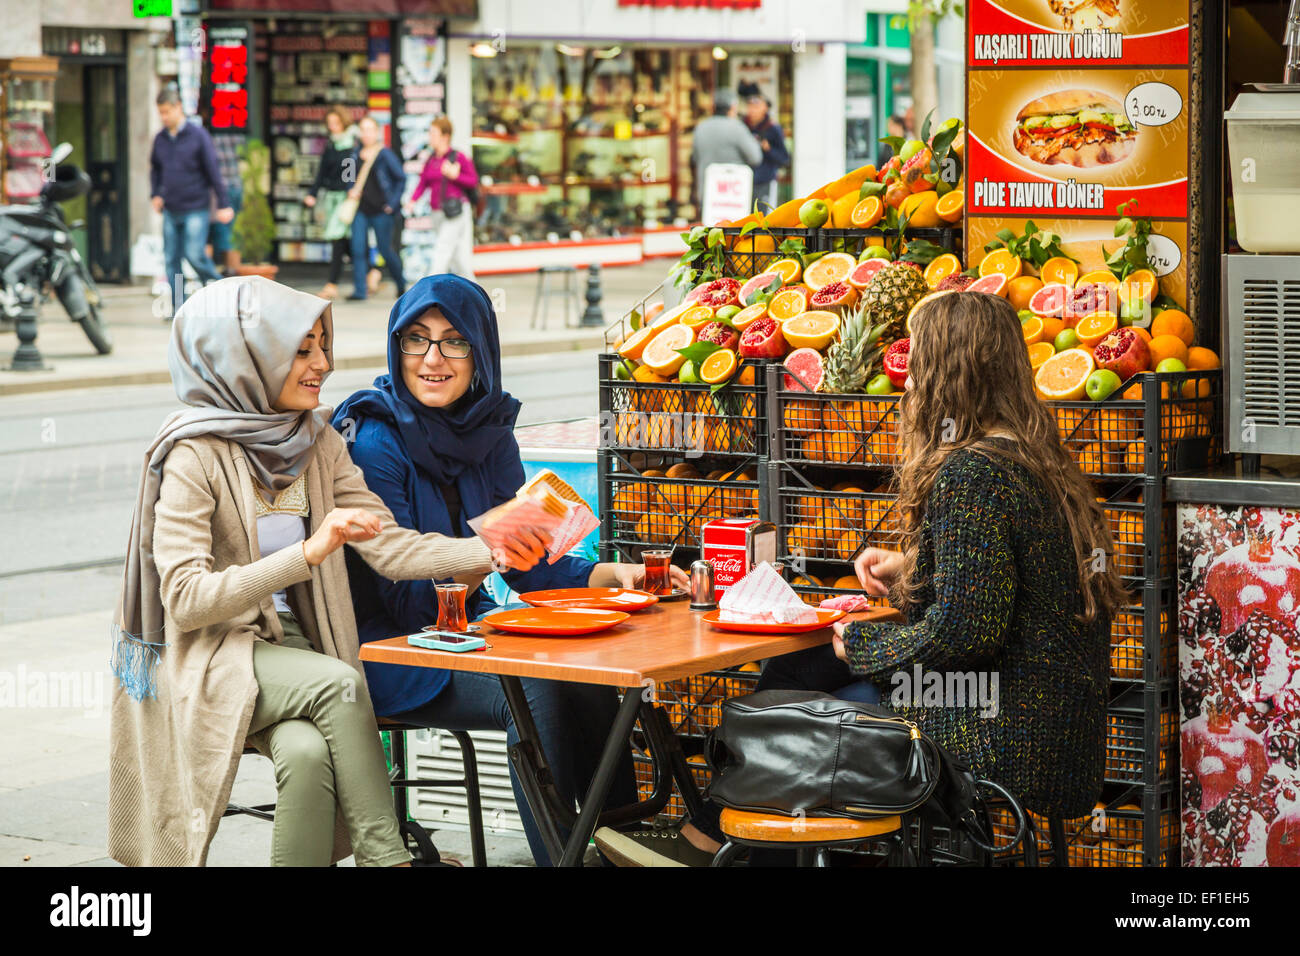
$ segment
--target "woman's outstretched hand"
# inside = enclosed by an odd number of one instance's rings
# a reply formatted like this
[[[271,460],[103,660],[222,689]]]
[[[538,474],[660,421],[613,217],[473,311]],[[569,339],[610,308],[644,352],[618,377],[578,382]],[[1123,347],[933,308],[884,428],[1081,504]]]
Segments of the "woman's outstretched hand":
[[[888,596],[891,585],[902,571],[904,559],[903,553],[877,548],[867,548],[857,556],[854,562],[855,572],[866,594],[883,597]]]
[[[348,542],[370,540],[379,534],[382,529],[381,519],[372,512],[357,508],[335,508],[327,514],[320,526],[303,544],[304,554],[309,565],[318,566],[333,552]]]

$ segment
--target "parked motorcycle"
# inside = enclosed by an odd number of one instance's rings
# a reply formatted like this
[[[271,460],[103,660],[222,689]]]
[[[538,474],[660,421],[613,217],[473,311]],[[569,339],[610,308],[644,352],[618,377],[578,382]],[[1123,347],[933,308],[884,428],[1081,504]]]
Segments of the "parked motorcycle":
[[[16,320],[26,303],[38,298],[42,304],[48,301],[52,290],[71,319],[79,324],[98,353],[107,355],[112,349],[111,339],[101,316],[102,299],[96,285],[70,234],[72,230],[85,228],[84,221],[67,222],[59,204],[87,195],[92,181],[78,166],[64,162],[73,150],[69,144],[61,143],[49,158],[55,175],[42,187],[38,203],[0,206],[0,310],[7,321]]]

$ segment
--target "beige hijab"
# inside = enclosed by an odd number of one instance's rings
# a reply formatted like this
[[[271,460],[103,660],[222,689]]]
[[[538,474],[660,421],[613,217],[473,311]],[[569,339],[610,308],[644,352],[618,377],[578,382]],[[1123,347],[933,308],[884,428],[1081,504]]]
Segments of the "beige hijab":
[[[177,396],[187,406],[169,415],[146,450],[130,534],[121,596],[113,628],[114,644],[112,668],[127,693],[136,700],[155,696],[154,674],[164,642],[160,582],[152,555],[154,509],[158,500],[164,462],[175,442],[203,435],[216,435],[242,445],[254,478],[271,492],[285,489],[306,467],[318,434],[329,425],[329,410],[277,412],[273,407],[302,342],[318,319],[322,319],[325,346],[332,342],[332,316],[329,301],[260,277],[232,277],[210,284],[188,299],[175,315],[167,360]],[[325,349],[332,370],[332,353]]]

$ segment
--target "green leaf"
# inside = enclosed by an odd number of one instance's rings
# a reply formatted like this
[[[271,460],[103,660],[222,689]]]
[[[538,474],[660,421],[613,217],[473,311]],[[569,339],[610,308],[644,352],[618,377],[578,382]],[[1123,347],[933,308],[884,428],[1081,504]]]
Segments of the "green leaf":
[[[953,142],[960,133],[960,124],[958,126],[942,131],[935,135],[932,147],[932,158],[931,167],[937,170],[941,162],[947,155]]]
[[[804,241],[798,237],[788,237],[781,242],[778,247],[778,251],[784,255],[789,256],[797,256],[803,253],[806,247]]]
[[[729,380],[713,384],[710,388],[710,394],[715,394],[717,393],[731,384],[731,380]]]
[[[1024,227],[1024,233],[1025,237],[1029,237],[1032,234],[1038,232],[1038,228],[1032,220],[1027,220]]]
[[[633,309],[630,314],[629,319],[632,331],[636,331],[640,329],[641,325],[642,315],[639,310]]]
[[[935,110],[932,108],[927,114],[923,122],[920,137],[921,142],[928,144],[931,138],[931,125]]]
[[[890,148],[892,154],[897,155],[905,141],[904,136],[885,136],[877,140]]]
[[[756,221],[751,221],[742,226],[739,235],[742,238],[748,235],[756,229],[760,228],[760,224]]]
[[[883,196],[887,189],[884,183],[876,182],[872,180],[865,180],[860,188],[859,195],[859,201],[874,196]]]
[[[1004,228],[997,231],[995,235],[1005,243],[1013,241],[1016,237],[1014,232],[1008,228]]]
[[[692,228],[689,234],[688,242],[701,243],[708,234],[708,228],[701,225]]]
[[[724,240],[725,236],[721,227],[714,227],[709,231],[707,240],[709,249],[716,249]]]
[[[827,254],[825,250],[802,254],[802,260],[804,268],[816,261]]]
[[[993,251],[996,249],[1000,249],[1005,247],[1005,242],[995,239],[985,244],[984,251],[989,252]]]
[[[696,342],[681,349],[674,350],[686,359],[695,363],[696,369],[710,355],[721,347],[716,344],[708,342]]]
[[[764,294],[772,295],[782,287],[782,281],[780,275],[776,275],[759,291]]]

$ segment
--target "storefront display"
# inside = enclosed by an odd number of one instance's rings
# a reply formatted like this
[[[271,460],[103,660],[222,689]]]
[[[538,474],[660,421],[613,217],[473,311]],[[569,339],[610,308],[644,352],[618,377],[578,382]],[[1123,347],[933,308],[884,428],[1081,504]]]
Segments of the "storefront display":
[[[0,155],[3,199],[7,202],[30,201],[38,196],[43,182],[44,161],[50,156],[52,146],[57,60],[47,57],[29,57],[0,60],[0,141],[3,145]]]
[[[400,32],[399,59],[395,90],[399,106],[393,134],[393,147],[400,155],[407,178],[407,195],[411,194],[427,159],[429,131],[433,120],[445,113],[447,49],[444,23],[436,20],[405,21]],[[427,200],[422,200],[414,215],[406,219],[402,234],[402,253],[404,268],[410,275],[423,275],[431,271],[435,238]]]

